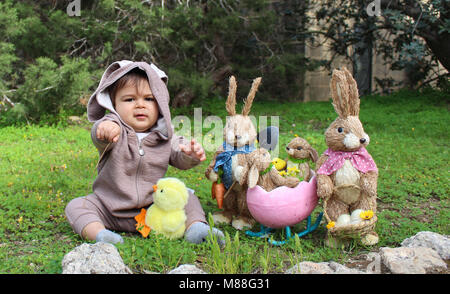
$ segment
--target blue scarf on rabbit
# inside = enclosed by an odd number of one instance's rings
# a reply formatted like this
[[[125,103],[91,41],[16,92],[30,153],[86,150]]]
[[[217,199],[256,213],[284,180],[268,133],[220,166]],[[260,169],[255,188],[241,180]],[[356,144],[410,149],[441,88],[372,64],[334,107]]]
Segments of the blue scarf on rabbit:
[[[224,141],[223,146],[224,151],[217,156],[216,161],[214,166],[214,170],[217,174],[219,167],[222,167],[223,171],[222,180],[226,189],[229,189],[233,182],[232,177],[232,156],[236,154],[249,153],[255,150],[254,145],[245,145],[241,147],[236,147],[228,144]]]

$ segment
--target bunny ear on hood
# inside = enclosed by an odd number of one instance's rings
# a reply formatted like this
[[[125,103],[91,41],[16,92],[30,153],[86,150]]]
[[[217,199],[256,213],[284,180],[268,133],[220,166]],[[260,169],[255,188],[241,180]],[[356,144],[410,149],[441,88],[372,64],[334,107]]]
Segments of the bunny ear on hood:
[[[146,73],[151,90],[158,104],[160,115],[164,118],[166,127],[168,132],[168,137],[171,138],[173,133],[169,105],[169,101],[170,99],[167,87],[168,78],[167,75],[153,64],[149,64],[145,62],[135,62],[127,60],[123,60],[115,62],[108,66],[108,67],[104,73],[97,88],[90,98],[87,107],[87,115],[90,122],[95,122],[104,117],[107,110],[118,115],[114,108],[108,91],[108,87],[132,70],[138,68]],[[160,123],[161,119],[158,119],[158,124]]]

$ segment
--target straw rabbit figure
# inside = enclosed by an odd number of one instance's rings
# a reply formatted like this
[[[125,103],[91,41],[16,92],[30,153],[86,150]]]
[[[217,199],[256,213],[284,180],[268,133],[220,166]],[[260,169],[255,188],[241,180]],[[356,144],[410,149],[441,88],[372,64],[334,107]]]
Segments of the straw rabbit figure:
[[[290,141],[286,147],[288,158],[286,158],[287,165],[286,169],[288,170],[291,168],[297,168],[299,171],[299,176],[306,181],[308,181],[313,177],[315,173],[311,168],[308,161],[317,162],[318,158],[318,154],[316,150],[307,142],[307,140],[301,137],[295,137]]]
[[[258,149],[248,154],[237,155],[240,157],[246,157],[241,161],[245,161],[245,165],[242,174],[241,181],[246,181],[249,189],[257,185],[261,186],[265,191],[269,192],[278,187],[283,186],[294,188],[301,181],[295,177],[284,177],[280,175],[276,168],[272,166],[270,153],[265,148],[258,148]]]
[[[371,211],[376,215],[376,203],[378,170],[374,161],[365,148],[369,143],[369,136],[365,133],[359,117],[360,101],[356,82],[348,70],[344,66],[343,70],[333,70],[331,82],[331,91],[333,106],[338,116],[325,132],[326,144],[328,148],[318,160],[316,169],[317,173],[317,195],[324,200],[324,210],[330,221],[335,222],[337,227],[339,221],[344,220],[342,225],[350,227],[350,215],[354,210]],[[378,234],[373,230],[374,225],[361,235],[362,244],[371,245],[378,243]],[[340,240],[339,235],[335,235],[336,239]]]
[[[243,107],[242,114],[236,114],[236,94],[237,86],[235,77],[231,76],[229,82],[229,94],[226,103],[226,108],[228,115],[225,127],[223,133],[224,141],[223,145],[219,147],[205,172],[206,177],[212,182],[216,182],[218,178],[218,171],[223,172],[221,178],[227,190],[225,199],[223,201],[223,210],[213,214],[214,223],[231,223],[234,228],[240,230],[246,227],[252,227],[255,221],[248,210],[246,199],[247,184],[241,181],[242,172],[245,162],[238,161],[237,155],[249,153],[255,150],[254,144],[257,136],[256,128],[248,115],[250,111],[257,90],[261,82],[261,78],[257,78],[253,80],[252,86]]]

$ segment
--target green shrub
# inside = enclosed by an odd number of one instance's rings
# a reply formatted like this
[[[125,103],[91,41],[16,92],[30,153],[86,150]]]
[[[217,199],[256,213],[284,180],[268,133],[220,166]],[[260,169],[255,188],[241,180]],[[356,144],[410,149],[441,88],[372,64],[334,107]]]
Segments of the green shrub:
[[[0,94],[6,91],[6,90],[11,83],[9,78],[13,73],[13,69],[12,64],[18,59],[14,54],[14,50],[15,48],[13,44],[4,42],[0,42]]]
[[[59,66],[52,60],[46,57],[41,57],[36,59],[36,63],[29,66],[25,69],[24,74],[25,82],[20,86],[15,94],[15,99],[21,104],[20,111],[27,121],[37,122],[46,117],[51,122],[60,112],[65,112],[73,114],[82,114],[85,110],[84,106],[79,102],[80,97],[88,93],[90,88],[94,83],[88,68],[89,64],[89,60],[81,58],[71,59],[63,56],[62,61],[63,65]],[[15,115],[19,112],[15,110]]]

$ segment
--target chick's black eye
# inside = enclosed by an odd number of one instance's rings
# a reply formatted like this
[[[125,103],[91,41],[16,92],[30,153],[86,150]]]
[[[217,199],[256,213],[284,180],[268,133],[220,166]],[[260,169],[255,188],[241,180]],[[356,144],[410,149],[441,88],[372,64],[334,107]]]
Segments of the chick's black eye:
[[[163,193],[163,189],[161,189],[160,192]]]
[[[343,131],[343,128],[341,127],[340,127],[336,130],[340,133],[344,132]]]
[[[296,148],[298,149],[296,150],[300,150],[304,149],[300,146]]]

